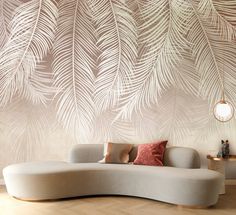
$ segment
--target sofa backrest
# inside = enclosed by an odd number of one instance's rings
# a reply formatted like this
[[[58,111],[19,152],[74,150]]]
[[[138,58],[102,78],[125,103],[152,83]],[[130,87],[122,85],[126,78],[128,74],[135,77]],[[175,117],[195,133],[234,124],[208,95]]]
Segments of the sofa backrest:
[[[184,147],[168,147],[165,152],[164,157],[164,166],[176,167],[181,168],[200,168],[200,157],[198,153],[195,149]],[[76,163],[92,163],[97,162],[103,158],[103,144],[76,144],[71,150],[69,156],[69,162]],[[135,158],[136,158],[138,145],[135,145],[130,153],[130,162],[133,162]]]
[[[183,147],[167,147],[165,151],[164,158],[164,166],[178,167],[181,168],[200,168],[200,157],[198,153],[195,149],[191,148]],[[137,151],[138,145],[134,145],[134,146],[131,152],[130,153],[130,162],[133,162],[137,155]]]

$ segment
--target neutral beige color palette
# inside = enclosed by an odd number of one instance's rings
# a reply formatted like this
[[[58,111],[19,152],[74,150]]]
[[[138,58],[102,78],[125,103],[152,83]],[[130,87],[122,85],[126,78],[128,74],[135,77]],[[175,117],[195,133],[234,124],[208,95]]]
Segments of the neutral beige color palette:
[[[142,83],[149,80],[151,85],[153,81],[157,82],[158,79],[153,76],[159,75],[166,70],[162,69],[156,73],[149,68],[156,68],[154,59],[164,59],[161,57],[149,55],[150,50],[152,54],[164,53],[168,53],[168,47],[170,55],[172,52],[172,48],[178,47],[179,43],[175,43],[175,42],[183,32],[171,27],[174,27],[172,18],[176,17],[179,21],[184,20],[193,21],[195,20],[199,28],[191,28],[191,39],[200,34],[203,43],[199,46],[209,51],[213,45],[216,56],[216,60],[219,61],[219,66],[215,68],[210,66],[200,51],[198,52],[201,60],[196,62],[196,65],[202,66],[207,63],[206,67],[210,67],[210,68],[215,79],[211,79],[212,75],[207,75],[208,73],[202,70],[198,73],[192,68],[193,64],[192,60],[187,61],[188,64],[178,67],[176,71],[171,69],[170,69],[168,74],[173,75],[183,74],[183,78],[177,80],[177,85],[185,83],[186,87],[179,87],[184,90],[177,90],[174,88],[162,95],[162,99],[158,99],[158,105],[154,105],[150,108],[142,110],[142,115],[138,114],[133,116],[131,120],[118,120],[114,123],[114,119],[117,113],[118,107],[116,106],[106,110],[100,116],[88,121],[93,123],[92,129],[84,130],[80,128],[85,128],[87,123],[81,123],[80,120],[88,117],[77,117],[81,115],[84,116],[91,112],[85,111],[81,111],[83,108],[78,108],[78,110],[74,112],[73,107],[82,107],[86,110],[90,110],[83,102],[94,95],[95,91],[89,89],[86,91],[91,92],[89,96],[81,91],[91,85],[86,85],[83,79],[87,77],[89,70],[84,71],[84,78],[77,78],[78,85],[83,87],[77,87],[70,83],[66,88],[62,87],[62,89],[72,90],[71,86],[73,85],[79,96],[71,101],[71,105],[68,106],[72,108],[64,108],[64,114],[71,117],[71,121],[63,120],[62,124],[67,125],[72,127],[72,129],[67,129],[67,133],[65,134],[66,131],[57,124],[58,118],[68,119],[68,117],[55,117],[57,109],[53,104],[57,104],[57,100],[48,102],[50,103],[46,107],[42,104],[34,105],[29,101],[22,100],[18,101],[16,96],[6,107],[6,109],[0,109],[0,149],[0,178],[2,178],[1,170],[7,165],[12,163],[35,160],[66,160],[66,154],[72,143],[102,143],[108,141],[108,140],[116,142],[129,142],[142,143],[156,140],[162,137],[169,140],[169,144],[193,147],[198,149],[202,152],[204,159],[209,150],[218,151],[218,147],[220,138],[224,139],[228,138],[231,143],[236,143],[236,135],[235,131],[236,119],[234,118],[230,123],[224,124],[220,124],[214,120],[213,115],[208,113],[209,106],[205,100],[193,95],[192,96],[184,94],[189,87],[188,82],[194,89],[198,87],[199,83],[195,80],[201,72],[203,76],[201,79],[205,84],[202,85],[210,89],[213,89],[213,94],[217,93],[209,83],[213,80],[218,80],[217,68],[219,68],[221,73],[224,69],[225,75],[226,95],[235,100],[235,87],[233,83],[236,79],[235,74],[235,66],[229,66],[228,63],[236,65],[235,56],[233,53],[227,55],[231,60],[225,60],[225,55],[221,55],[222,48],[229,51],[232,49],[227,49],[231,43],[234,52],[235,45],[234,40],[230,41],[227,46],[224,42],[223,37],[216,38],[219,43],[215,43],[215,39],[213,39],[212,31],[208,29],[209,24],[204,17],[204,13],[203,8],[206,8],[206,12],[211,10],[214,11],[216,10],[217,14],[213,13],[219,18],[212,19],[212,21],[228,20],[228,24],[220,22],[219,27],[230,29],[232,33],[228,35],[224,35],[229,39],[235,35],[235,18],[236,16],[234,11],[235,5],[231,4],[229,0],[221,1],[217,0],[213,1],[200,1],[200,3],[204,5],[196,16],[194,5],[189,1],[184,0],[182,1],[141,1],[140,8],[136,3],[140,1],[120,1],[116,0],[109,1],[69,1],[61,1],[66,4],[70,3],[74,6],[75,2],[78,2],[77,6],[78,8],[78,17],[74,17],[73,13],[75,14],[76,7],[73,7],[69,11],[65,11],[65,17],[68,16],[68,18],[71,22],[75,21],[80,24],[85,23],[84,20],[87,20],[87,16],[83,16],[82,10],[84,7],[79,5],[85,2],[91,2],[96,3],[107,2],[108,7],[104,7],[102,11],[109,12],[104,14],[100,13],[96,20],[101,24],[104,22],[104,17],[108,20],[109,26],[112,26],[107,35],[101,33],[99,38],[103,41],[111,44],[107,44],[106,49],[102,46],[103,42],[96,43],[99,47],[99,53],[101,51],[105,53],[109,58],[104,57],[103,60],[99,58],[98,62],[101,66],[103,62],[113,63],[113,58],[110,58],[110,55],[115,52],[117,57],[118,55],[117,50],[113,51],[113,43],[122,45],[121,61],[123,62],[125,58],[124,59],[123,47],[126,47],[124,40],[128,42],[130,34],[125,35],[119,43],[117,42],[119,37],[119,32],[130,32],[132,26],[134,27],[134,31],[138,31],[135,26],[140,24],[143,30],[139,32],[141,33],[142,31],[140,43],[146,45],[148,53],[142,53],[143,49],[141,47],[139,55],[140,62],[137,64],[144,68],[144,72],[141,74],[134,77],[134,90],[132,90],[132,94],[137,96],[138,100],[126,98],[126,102],[136,102],[145,98],[149,101],[153,97],[158,97],[158,92],[151,87],[149,91],[149,84],[144,85],[144,91],[143,96],[140,96],[140,91],[135,88],[139,88]],[[116,22],[109,16],[113,10],[117,14],[117,4],[122,3],[122,13],[126,15],[123,21],[128,20],[132,22],[125,21],[124,24],[129,23],[133,25],[127,25],[126,31],[122,29],[123,25],[122,24],[115,34],[114,32],[115,38],[112,33],[111,40],[105,40],[115,29],[115,25],[117,26],[121,24]],[[62,60],[58,62],[63,64],[62,70],[62,75],[66,70],[71,78],[71,65],[67,67],[64,64],[72,62],[72,54],[70,50],[65,50],[68,45],[64,46],[60,43],[58,43],[58,49],[61,49]],[[54,58],[50,55],[45,56],[46,65],[45,72],[52,74],[51,62]],[[16,54],[14,51],[16,47],[15,45],[7,48],[13,54],[5,59],[11,59],[10,64],[22,62],[15,59]],[[99,80],[106,80],[107,69],[104,70],[104,72],[94,68],[90,71],[94,71],[96,77],[99,72]],[[50,1],[31,1],[29,5],[36,4],[30,8],[33,10],[31,14],[35,14],[35,10],[39,10],[39,3],[46,4],[44,3]],[[77,41],[81,42],[80,38],[86,36],[86,31],[79,27],[76,29],[83,32],[77,35],[79,39],[74,41],[77,45]],[[116,82],[117,76],[114,72],[110,71],[108,77],[112,76],[113,81],[110,81],[106,84],[110,86],[114,82]],[[108,88],[105,86],[103,81],[98,81],[95,83],[99,83],[100,89],[98,92],[106,92]],[[27,40],[23,37],[25,48],[27,49],[31,47],[30,40]],[[180,19],[176,16],[177,14],[189,17],[189,15],[193,15],[192,19]],[[14,5],[19,1],[13,0],[2,0],[1,3],[11,3]],[[71,43],[74,37],[70,32],[68,40],[63,40],[63,44],[67,42]],[[164,43],[169,44],[169,36],[174,38],[172,46],[160,45]],[[86,63],[86,55],[82,56],[78,56],[79,62]],[[16,90],[11,91],[7,88],[2,88],[7,90],[2,95],[10,94],[8,93],[19,92]],[[131,2],[132,8],[126,10],[126,3]],[[91,139],[83,140],[87,138],[79,137],[87,132],[87,137],[91,137]],[[232,144],[231,148],[231,152],[236,152],[236,145]],[[30,19],[27,23],[32,22],[32,26],[36,25],[35,19]],[[75,77],[81,77],[81,69],[77,71]],[[28,39],[31,34],[34,39],[33,31],[30,30],[29,34],[26,35]],[[62,76],[62,84],[68,83],[63,77],[68,77],[64,75]],[[82,25],[92,31],[94,35],[94,30],[88,27],[92,25]],[[134,18],[130,15],[131,11],[137,13]],[[209,98],[207,91],[203,89],[203,94],[207,94],[206,98]],[[203,23],[198,18],[200,15],[205,21]],[[165,33],[168,26],[170,26],[168,35]],[[108,29],[100,27],[99,32]],[[12,70],[14,73],[23,74],[19,71]],[[125,105],[122,109],[125,111],[129,110]],[[207,83],[206,79],[208,76],[211,80]],[[12,10],[8,10],[8,13],[14,11],[15,5]],[[172,8],[174,17],[171,14],[170,6]],[[79,125],[74,126],[74,121],[76,121]],[[150,86],[159,86],[159,84],[157,83]],[[144,26],[143,24],[144,20],[148,20]],[[66,29],[70,29],[66,22]],[[142,64],[144,57],[146,57],[144,64]],[[125,72],[132,72],[128,68]],[[46,15],[43,12],[39,17]],[[170,62],[169,61],[161,61],[156,63],[165,62]],[[25,86],[24,83],[17,88]],[[183,11],[188,8],[188,13]],[[132,42],[137,37],[132,37]],[[163,47],[161,52],[158,47]],[[232,94],[227,92],[232,89]],[[17,25],[19,19],[15,19]],[[61,31],[59,32],[67,34],[67,32]],[[26,77],[19,80],[27,80]],[[11,79],[13,82],[17,79],[13,78]],[[99,103],[103,100],[99,99],[97,100]],[[106,95],[101,98],[107,99]],[[123,64],[121,65],[130,65],[129,63]],[[111,70],[117,68],[115,65]],[[2,96],[0,102],[4,101]],[[17,63],[10,68],[17,66]],[[14,83],[9,86],[16,86]],[[96,108],[95,112],[100,113]],[[99,8],[104,5],[99,4]],[[62,16],[62,22],[64,22],[64,18]],[[43,40],[39,44],[38,45],[42,45]],[[24,56],[19,55],[19,59]],[[225,61],[225,65],[220,65]],[[25,81],[25,85],[30,82]],[[128,92],[126,96],[131,96]],[[119,76],[123,77],[122,72]],[[70,54],[64,54],[68,51]],[[182,59],[180,55],[179,57],[180,61]],[[136,81],[141,82],[138,85]],[[3,97],[8,99],[7,95]],[[160,9],[161,5],[164,9]],[[19,27],[25,26],[25,25],[20,25]],[[22,33],[26,31],[18,31]],[[181,50],[183,46],[180,44]],[[217,85],[217,89],[221,86]],[[74,104],[78,99],[78,103]],[[90,135],[94,132],[94,136]],[[184,22],[184,25],[189,22]],[[129,51],[127,56],[130,56]],[[76,27],[76,25],[69,25]],[[1,36],[0,40],[4,38]],[[185,47],[182,49],[186,51]],[[79,99],[84,97],[86,99]],[[229,10],[231,7],[234,9]],[[25,11],[23,9],[24,14],[25,16]],[[42,37],[45,38],[46,34]],[[199,1],[193,1],[197,3]],[[135,11],[139,9],[141,11]],[[87,43],[90,40],[86,40]],[[148,49],[149,46],[152,49]],[[55,90],[53,87],[53,93]],[[61,116],[62,114],[56,114]],[[78,134],[79,138],[76,138]],[[55,99],[57,98],[52,95]],[[96,60],[98,56],[94,59]],[[106,68],[103,66],[101,68]],[[192,77],[194,72],[194,77]],[[168,80],[172,78],[167,78]]]
[[[0,215],[23,215],[27,214],[34,215],[52,215],[56,214],[61,215],[92,215],[124,215],[141,215],[145,214],[152,215],[156,214],[177,215],[231,215],[236,214],[236,208],[235,204],[236,200],[236,186],[226,186],[227,194],[221,195],[218,203],[214,207],[207,209],[189,209],[178,207],[173,205],[151,200],[139,198],[131,197],[125,197],[115,196],[80,198],[73,199],[61,201],[36,202],[26,202],[14,199],[8,195],[4,186],[0,186]]]

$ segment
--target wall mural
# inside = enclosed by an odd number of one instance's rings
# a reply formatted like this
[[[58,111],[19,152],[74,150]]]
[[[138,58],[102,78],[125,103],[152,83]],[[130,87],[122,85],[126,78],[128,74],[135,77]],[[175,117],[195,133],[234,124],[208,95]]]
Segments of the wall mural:
[[[14,154],[14,160],[34,160],[40,145],[54,148],[58,143],[58,135],[64,132],[62,140],[65,147],[72,143],[102,143],[106,141],[141,142],[153,141],[160,138],[167,138],[172,145],[186,145],[199,148],[215,149],[219,139],[227,136],[236,146],[235,128],[236,118],[227,123],[220,123],[215,120],[212,113],[213,105],[221,98],[221,76],[224,71],[225,96],[236,108],[236,0],[59,0],[0,0],[0,125],[2,149]],[[3,160],[2,163],[12,162]],[[236,147],[231,148],[236,151]]]

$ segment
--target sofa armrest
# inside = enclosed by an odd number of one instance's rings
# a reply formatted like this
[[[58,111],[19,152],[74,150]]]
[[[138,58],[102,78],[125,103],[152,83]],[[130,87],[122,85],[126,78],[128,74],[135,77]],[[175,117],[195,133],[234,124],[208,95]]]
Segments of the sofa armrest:
[[[102,159],[103,159],[103,144],[78,144],[74,146],[73,146],[69,154],[69,162],[74,163],[92,163],[97,162]]]
[[[196,150],[192,148],[182,147],[169,147],[171,148],[167,148],[164,155],[164,165],[167,166],[182,168],[200,168],[200,158],[199,154]]]

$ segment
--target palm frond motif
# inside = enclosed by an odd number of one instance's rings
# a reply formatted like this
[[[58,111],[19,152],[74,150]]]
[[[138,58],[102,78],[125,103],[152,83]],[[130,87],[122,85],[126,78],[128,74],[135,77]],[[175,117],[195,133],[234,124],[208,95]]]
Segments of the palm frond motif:
[[[236,5],[235,1],[231,0],[230,1],[206,0],[201,0],[199,3],[198,9],[201,14],[204,18],[208,20],[208,23],[212,24],[214,26],[220,31],[221,39],[225,39],[229,41],[235,40],[236,38],[236,23],[235,19],[236,13]]]
[[[216,0],[212,1],[212,2],[219,14],[226,19],[231,25],[236,26],[236,19],[235,21],[236,12],[235,8],[236,6],[236,2],[233,0]]]
[[[182,55],[183,59],[181,59],[179,64],[178,64],[177,68],[173,69],[173,76],[175,81],[174,82],[173,87],[177,89],[180,89],[187,94],[194,96],[198,96],[199,85],[200,80],[200,76],[198,72],[196,71],[194,59],[191,55],[190,53],[186,52],[184,53],[183,51]]]
[[[162,123],[161,123],[156,120],[157,118],[157,106],[153,106],[153,107],[143,110],[141,114],[133,114],[131,119],[134,125],[135,135],[137,143],[149,143],[157,141],[155,140],[160,140],[161,136],[160,132],[159,131],[162,125]]]
[[[95,82],[96,86],[94,98],[98,113],[101,113],[117,105],[119,99],[124,93],[126,84],[129,83],[136,57],[137,41],[137,31],[135,21],[129,8],[125,1],[119,0],[97,0],[91,2],[90,6],[93,12],[95,23],[97,27],[96,29],[98,37],[97,45],[101,53],[98,59],[99,64],[97,77]]]
[[[9,35],[9,31],[8,26],[11,20],[14,11],[19,5],[20,7],[21,2],[18,0],[1,0],[0,3],[0,50],[2,49],[5,44],[7,40]]]
[[[183,7],[182,1],[175,0],[171,1],[162,0],[162,1],[156,1],[150,0],[142,4],[141,11],[143,22],[142,26],[140,26],[139,47],[139,52],[135,70],[132,77],[132,81],[129,87],[129,93],[126,97],[122,99],[122,105],[120,113],[121,116],[130,118],[133,111],[137,113],[141,111],[142,108],[146,108],[158,102],[158,98],[163,91],[176,82],[177,77],[180,73],[174,72],[179,66],[184,54],[186,54],[186,50],[188,50],[188,43],[184,36],[187,30],[186,26],[181,20],[189,15],[185,13],[185,7]],[[188,82],[183,80],[182,84],[188,89]]]
[[[58,90],[53,102],[57,102],[56,110],[57,114],[57,119],[69,137],[73,137],[77,143],[102,143],[106,141],[123,142],[139,142],[154,141],[158,139],[168,139],[171,145],[190,145],[189,141],[202,134],[201,138],[195,141],[195,146],[203,144],[214,134],[219,137],[228,129],[233,132],[235,125],[235,118],[229,126],[224,128],[212,117],[212,106],[221,96],[222,89],[224,86],[226,98],[236,107],[236,47],[235,43],[236,13],[236,5],[235,0],[70,0],[60,0],[59,6],[60,10],[57,33],[55,43],[54,37],[57,21],[57,0],[37,0],[28,1],[22,0],[23,4],[16,8],[8,29],[10,13],[16,6],[17,1],[9,0],[2,0],[0,4],[0,109],[19,97],[27,100],[26,109],[16,104],[19,110],[14,110],[12,115],[15,119],[11,118],[12,137],[19,138],[19,143],[12,145],[17,148],[14,153],[26,149],[30,153],[21,156],[30,157],[36,151],[33,145],[33,136],[27,133],[31,132],[36,138],[36,145],[43,141],[43,134],[38,134],[35,129],[42,129],[48,125],[38,124],[33,114],[40,115],[41,111],[36,104],[45,104],[51,88],[50,63],[47,55],[53,45],[54,50],[53,75],[54,87]],[[34,122],[37,128],[27,128],[27,124],[32,127]],[[48,67],[44,68],[44,60],[47,60]],[[206,130],[211,135],[200,133]],[[20,110],[23,116],[18,116]],[[44,115],[41,120],[46,120]]]
[[[200,87],[199,92],[202,97],[208,99],[212,106],[221,96],[222,88],[226,88],[226,96],[231,95],[235,95],[234,88],[231,83],[224,86],[224,79],[227,80],[231,78],[232,83],[236,81],[235,71],[234,70],[236,63],[231,56],[236,56],[236,50],[235,46],[231,42],[222,40],[221,35],[222,31],[221,31],[215,26],[211,25],[211,23],[201,10],[201,5],[195,5],[192,0],[188,0],[189,4],[189,14],[192,14],[189,20],[189,31],[187,37],[190,42],[191,42],[192,46],[191,45],[192,54],[195,60],[196,69],[200,75]],[[196,9],[200,7],[200,10]]]
[[[91,128],[94,118],[94,103],[93,99],[94,85],[95,80],[94,71],[96,63],[95,58],[97,52],[96,43],[96,39],[94,35],[95,30],[93,22],[86,0],[77,0],[71,1],[61,0],[59,3],[59,9],[58,30],[54,45],[54,60],[53,64],[54,76],[54,86],[58,88],[57,115],[58,119],[66,130],[71,132],[76,139],[82,142],[86,142],[91,134]]]
[[[19,162],[19,161],[23,162],[24,161],[31,160],[35,159],[35,153],[37,153],[43,143],[50,132],[49,125],[49,117],[47,114],[46,108],[40,105],[34,105],[24,100],[18,100],[11,103],[6,112],[9,119],[8,120],[7,136],[11,139],[12,142],[9,148],[13,156],[14,154],[14,160]]]
[[[111,141],[109,142],[124,143],[135,143],[137,138],[135,134],[135,130],[134,123],[130,121],[126,120],[118,120],[114,121],[114,119],[117,114],[115,111],[107,111],[104,113],[99,115],[96,119],[94,123],[93,136],[93,143],[97,143],[101,144]]]
[[[53,0],[33,0],[23,4],[15,10],[14,16],[9,26],[10,32],[9,39],[5,45],[4,48],[0,54],[0,68],[1,72],[0,85],[0,94],[1,98],[0,105],[5,106],[17,92],[19,96],[25,97],[25,91],[29,88],[33,87],[33,82],[38,82],[38,88],[33,89],[33,92],[38,92],[31,95],[30,97],[33,103],[46,103],[46,93],[44,88],[47,87],[47,83],[42,82],[40,78],[35,79],[33,78],[39,75],[35,75],[38,65],[46,55],[51,47],[53,41],[57,18],[57,3]],[[30,91],[26,92],[30,94]]]
[[[191,136],[195,135],[199,128],[202,117],[206,116],[207,112],[207,103],[193,96],[187,95],[182,91],[177,89],[172,89],[164,93],[157,107],[156,117],[155,120],[160,126],[157,131],[162,139],[167,139],[171,145],[188,145],[188,140]]]
[[[131,12],[134,20],[136,22],[137,30],[138,32],[139,30],[139,24],[140,26],[142,19],[143,21],[142,17],[142,13],[141,8],[142,2],[139,0],[127,0],[127,5]],[[139,35],[139,32],[138,33]]]

